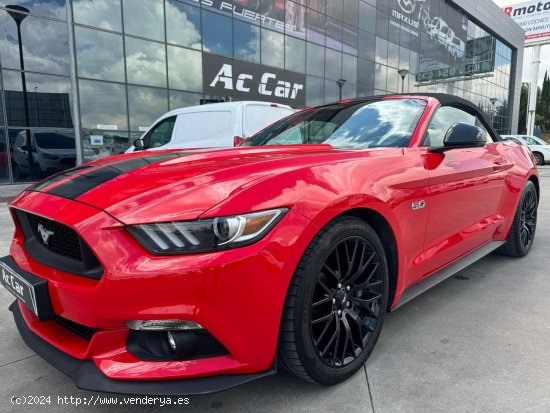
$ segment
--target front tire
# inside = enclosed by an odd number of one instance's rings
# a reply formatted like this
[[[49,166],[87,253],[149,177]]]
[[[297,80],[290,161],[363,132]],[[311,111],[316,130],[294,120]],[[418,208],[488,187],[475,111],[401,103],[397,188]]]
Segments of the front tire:
[[[292,278],[284,305],[278,347],[279,360],[282,367],[300,378],[321,384],[336,384],[348,378],[361,368],[374,348],[383,324],[388,300],[388,271],[383,246],[376,232],[362,220],[354,217],[338,217],[320,231],[305,251]]]
[[[528,181],[523,190],[510,232],[506,243],[496,251],[500,254],[513,257],[522,257],[528,254],[532,246],[534,239],[536,229],[538,201],[537,192],[533,182]]]

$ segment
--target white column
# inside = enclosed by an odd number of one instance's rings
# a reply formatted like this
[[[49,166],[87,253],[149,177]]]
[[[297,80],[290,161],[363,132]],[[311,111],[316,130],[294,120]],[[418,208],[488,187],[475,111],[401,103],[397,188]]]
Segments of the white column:
[[[535,121],[537,100],[538,82],[540,61],[540,57],[541,45],[537,45],[532,47],[532,57],[531,80],[528,111],[527,110],[528,122],[527,135],[533,135],[535,125]],[[533,113],[531,116],[531,112]]]

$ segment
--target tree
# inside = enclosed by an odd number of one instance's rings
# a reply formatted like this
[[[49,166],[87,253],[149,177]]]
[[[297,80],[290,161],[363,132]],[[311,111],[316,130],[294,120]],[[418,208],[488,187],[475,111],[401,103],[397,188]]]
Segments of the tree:
[[[526,133],[527,108],[528,99],[529,91],[529,82],[523,82],[521,86],[520,100],[519,123],[519,133],[524,134]]]

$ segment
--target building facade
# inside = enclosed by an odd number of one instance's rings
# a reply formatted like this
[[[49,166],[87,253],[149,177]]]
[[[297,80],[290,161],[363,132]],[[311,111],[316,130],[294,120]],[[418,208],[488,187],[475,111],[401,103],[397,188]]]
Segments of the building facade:
[[[297,108],[331,102],[343,98],[402,92],[440,92],[453,94],[472,101],[487,113],[497,130],[503,133],[517,130],[524,33],[491,0],[463,1],[429,0],[26,0],[0,1],[0,27],[4,28],[0,42],[0,184],[30,181],[85,161],[123,152],[157,117],[170,109],[222,100],[260,99],[288,104]]]

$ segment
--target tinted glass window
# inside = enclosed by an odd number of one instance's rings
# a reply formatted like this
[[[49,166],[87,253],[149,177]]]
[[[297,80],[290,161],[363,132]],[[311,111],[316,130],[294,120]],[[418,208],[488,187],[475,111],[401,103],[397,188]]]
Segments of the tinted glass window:
[[[192,91],[202,91],[202,57],[201,52],[173,46],[168,46],[168,61],[169,87],[175,89],[180,89]],[[185,71],[181,69],[185,67]]]
[[[445,106],[438,109],[431,121],[426,135],[423,142],[422,146],[432,146],[436,147],[443,146],[444,137],[450,128],[455,124],[460,122],[477,126],[485,130],[484,126],[477,117],[457,108],[449,106]],[[490,140],[489,135],[485,132],[486,140]]]
[[[175,116],[164,119],[157,124],[151,128],[151,130],[144,136],[143,140],[145,148],[154,148],[162,146],[170,142],[175,123],[176,123],[176,116]]]
[[[34,138],[37,146],[44,149],[75,149],[75,141],[74,137],[66,136],[61,134],[55,133],[35,133]]]
[[[243,22],[236,20],[234,22],[234,53],[236,58],[256,63],[260,63],[260,31],[259,27]]]
[[[126,33],[155,40],[164,41],[164,7],[163,0],[123,0],[124,28]]]
[[[276,123],[258,134],[248,142],[246,146],[263,145],[296,144],[316,144],[323,143],[342,148],[404,147],[408,145],[426,105],[424,101],[413,99],[405,100],[384,100],[358,103],[343,107],[339,105],[318,108],[301,112]]]
[[[132,83],[155,86],[166,87],[166,50],[163,44],[126,37],[125,41],[126,47],[126,55],[127,79],[128,83]]]
[[[122,82],[125,80],[124,65],[123,40],[122,36],[115,34],[94,30],[76,26],[75,31],[76,54],[78,73],[79,77],[84,77],[96,79],[118,81]]]

